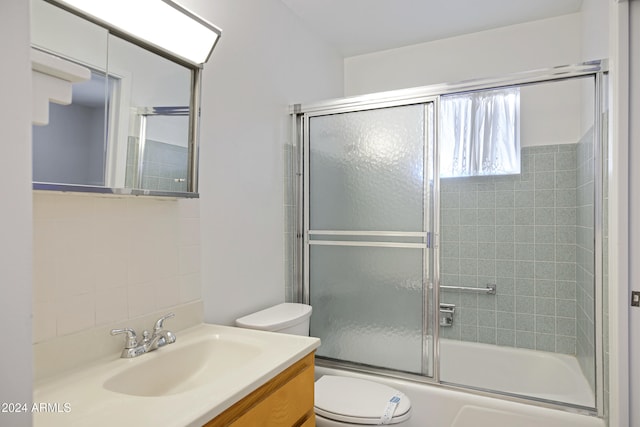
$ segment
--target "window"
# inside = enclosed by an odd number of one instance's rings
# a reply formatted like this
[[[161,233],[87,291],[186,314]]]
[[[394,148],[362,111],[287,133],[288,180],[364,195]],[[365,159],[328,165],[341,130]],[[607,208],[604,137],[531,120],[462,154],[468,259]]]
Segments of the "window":
[[[451,177],[520,174],[520,90],[516,87],[442,96],[440,104],[440,177]]]

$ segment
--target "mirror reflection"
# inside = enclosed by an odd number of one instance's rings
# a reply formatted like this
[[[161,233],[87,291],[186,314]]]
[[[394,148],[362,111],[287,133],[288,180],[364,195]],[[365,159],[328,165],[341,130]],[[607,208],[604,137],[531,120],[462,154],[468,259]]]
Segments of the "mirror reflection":
[[[40,182],[100,186],[105,186],[105,133],[108,109],[109,88],[115,86],[106,75],[93,70],[91,80],[73,85],[73,104],[64,106],[52,103],[49,108],[49,124],[45,126],[33,126],[33,181]]]
[[[127,155],[126,187],[133,188],[141,188],[160,191],[187,191],[188,165],[188,146],[182,142],[188,141],[189,121],[188,107],[164,107],[155,109],[145,109],[139,113],[136,118],[138,136],[130,136]]]
[[[192,93],[196,76],[196,69],[185,66],[112,34],[108,30],[43,1],[33,1],[32,43],[35,48],[89,68],[92,76],[90,81],[74,84],[71,105],[50,104],[49,124],[33,127],[33,183],[53,184],[184,193],[190,191],[189,178],[193,151],[190,146],[195,133],[191,131],[194,121],[191,115]]]

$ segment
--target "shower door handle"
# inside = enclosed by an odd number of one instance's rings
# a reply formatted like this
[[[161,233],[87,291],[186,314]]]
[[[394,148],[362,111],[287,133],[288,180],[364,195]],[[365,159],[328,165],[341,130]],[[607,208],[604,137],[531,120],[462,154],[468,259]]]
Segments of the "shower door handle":
[[[439,234],[434,232],[427,232],[426,235],[426,247],[429,249],[434,249],[438,247],[438,242]]]

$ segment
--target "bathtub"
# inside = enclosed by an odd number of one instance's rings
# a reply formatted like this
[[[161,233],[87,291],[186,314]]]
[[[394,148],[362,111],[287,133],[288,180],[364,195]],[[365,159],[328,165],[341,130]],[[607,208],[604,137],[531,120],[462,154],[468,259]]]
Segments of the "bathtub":
[[[576,357],[563,354],[443,339],[440,343],[441,380],[448,383],[459,384],[482,389],[486,389],[527,396],[586,407],[595,407],[595,396],[581,369]]]
[[[448,340],[440,340],[441,379],[446,382],[531,396],[548,400],[567,402],[582,406],[593,406],[594,397],[588,384],[582,375],[576,359],[570,356],[530,350]],[[343,375],[368,379],[386,384],[401,391],[411,399],[413,413],[408,427],[605,427],[605,422],[597,417],[547,408],[459,391],[439,386],[339,369],[316,366],[316,378],[325,375]]]

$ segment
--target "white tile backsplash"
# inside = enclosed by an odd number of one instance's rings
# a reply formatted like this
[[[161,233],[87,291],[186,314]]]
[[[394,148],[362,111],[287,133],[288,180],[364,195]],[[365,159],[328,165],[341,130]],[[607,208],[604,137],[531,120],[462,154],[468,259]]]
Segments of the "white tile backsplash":
[[[132,318],[142,316],[147,313],[154,311],[156,305],[156,297],[153,283],[152,282],[128,286],[127,290],[128,312],[129,318]]]
[[[84,294],[67,296],[59,300],[57,304],[57,317],[56,321],[57,327],[57,336],[70,334],[94,327],[95,325],[95,304],[96,302],[95,293],[86,293]]]
[[[175,305],[175,301],[181,301],[180,287],[176,285],[176,277],[166,277],[168,278],[159,279],[156,284],[155,290],[156,294],[156,304],[159,309],[168,308]],[[199,297],[195,297],[194,299],[199,299]]]
[[[127,287],[122,285],[118,287],[98,290],[95,294],[95,320],[96,326],[103,325],[116,322],[120,320],[129,318],[128,313]]]
[[[201,298],[202,290],[202,286],[206,284],[201,284],[201,277],[200,273],[194,273],[190,274],[180,275],[180,299],[183,301],[192,301]]]
[[[152,312],[201,299],[200,266],[200,224],[198,199],[168,199],[41,192],[34,192],[34,324],[33,339],[36,343],[104,325],[142,316]]]
[[[199,245],[200,241],[200,222],[199,218],[182,218],[180,226],[180,245]]]
[[[179,257],[180,261],[180,272],[190,274],[199,272],[200,262],[200,249],[199,245],[191,245],[187,246],[180,246],[180,253]]]

